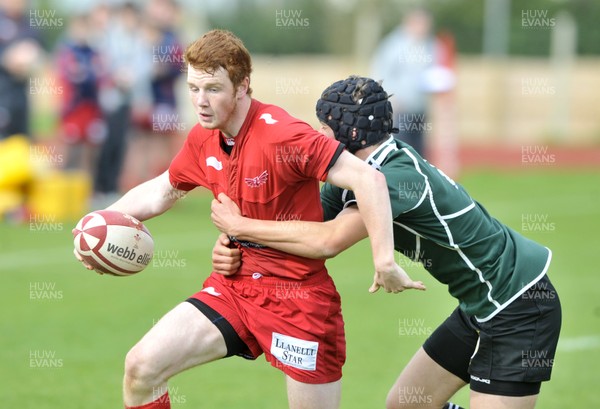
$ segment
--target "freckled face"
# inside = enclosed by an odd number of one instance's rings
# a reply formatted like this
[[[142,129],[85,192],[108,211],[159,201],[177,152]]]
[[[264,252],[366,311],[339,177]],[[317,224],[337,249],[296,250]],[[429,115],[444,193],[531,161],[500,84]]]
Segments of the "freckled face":
[[[202,127],[206,129],[217,129],[225,131],[229,128],[236,112],[238,100],[234,86],[230,79],[226,70],[222,68],[220,68],[212,74],[204,71],[198,70],[191,66],[188,66],[187,80],[191,101],[193,105],[199,122]]]

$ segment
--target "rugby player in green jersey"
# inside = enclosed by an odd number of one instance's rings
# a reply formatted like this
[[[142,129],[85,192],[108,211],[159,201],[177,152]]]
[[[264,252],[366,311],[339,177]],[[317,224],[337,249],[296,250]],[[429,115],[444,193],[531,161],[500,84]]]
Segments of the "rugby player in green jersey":
[[[404,369],[388,394],[386,408],[430,407],[434,408],[451,407],[446,401],[466,384],[470,385],[470,405],[471,409],[534,408],[542,382],[550,379],[561,323],[561,309],[558,295],[547,276],[552,251],[525,237],[495,219],[458,184],[421,157],[408,145],[392,137],[392,112],[387,93],[372,79],[354,76],[333,84],[324,91],[316,106],[323,133],[344,143],[349,151],[386,175],[392,208],[395,249],[422,265],[433,277],[448,286],[449,292],[460,304],[425,342]],[[224,233],[239,240],[254,242],[294,254],[315,258],[331,258],[368,236],[351,192],[325,183],[320,192],[325,222],[281,221],[264,221],[245,218],[225,195],[212,202],[212,221]],[[222,234],[213,251],[214,268],[224,274],[233,274],[239,262],[239,252],[226,246],[230,240]],[[432,400],[426,405],[403,395],[417,389]],[[413,288],[415,283],[406,275],[406,288]],[[375,283],[369,291],[376,291],[378,287]]]

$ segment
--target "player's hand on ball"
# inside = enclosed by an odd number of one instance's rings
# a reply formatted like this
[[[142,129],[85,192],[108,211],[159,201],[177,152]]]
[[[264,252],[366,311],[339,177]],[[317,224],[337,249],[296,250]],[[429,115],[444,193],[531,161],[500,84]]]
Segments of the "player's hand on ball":
[[[94,270],[94,267],[85,261],[75,248],[73,251],[76,259],[83,264],[84,267],[89,270]],[[103,273],[99,271],[95,271],[99,274],[101,275],[105,273]]]
[[[214,225],[222,232],[232,236],[236,236],[235,228],[241,221],[241,212],[236,203],[231,200],[228,196],[223,193],[220,193],[217,199],[213,199],[211,205],[211,218]]]
[[[420,281],[413,281],[403,269],[394,262],[393,265],[387,270],[378,270],[375,274],[373,283],[369,289],[369,292],[373,293],[379,290],[382,286],[387,293],[398,293],[408,289],[426,290],[425,285]]]
[[[241,265],[241,251],[237,248],[230,248],[229,246],[231,242],[227,234],[221,233],[218,238],[213,248],[212,257],[213,271],[219,274],[225,275],[227,276],[235,274]]]

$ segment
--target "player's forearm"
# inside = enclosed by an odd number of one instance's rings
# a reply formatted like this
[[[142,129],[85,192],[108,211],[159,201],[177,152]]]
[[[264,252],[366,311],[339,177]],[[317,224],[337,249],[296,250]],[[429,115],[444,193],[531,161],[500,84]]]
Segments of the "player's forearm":
[[[388,189],[385,177],[382,173],[374,170],[371,172],[365,172],[358,178],[352,187],[358,203],[360,214],[362,217],[370,238],[374,261],[377,267],[382,267],[391,265],[395,263],[394,255],[393,229],[391,208]]]
[[[177,199],[183,196],[186,193],[172,188],[168,179],[168,172],[146,182],[145,182],[131,189],[118,200],[106,208],[109,210],[116,210],[130,215],[141,221],[146,220],[159,215],[163,213],[173,206]]]
[[[384,175],[347,152],[343,152],[328,173],[327,181],[337,186],[353,191],[357,200],[359,211],[371,241],[372,252],[376,271],[392,271],[395,266],[391,208],[389,193]]]
[[[305,221],[269,221],[244,218],[240,218],[235,227],[231,230],[231,234],[238,239],[258,243],[288,253],[309,258],[317,259],[328,258],[334,256],[333,251],[323,244],[324,238],[328,237],[330,232],[325,223],[321,223]]]

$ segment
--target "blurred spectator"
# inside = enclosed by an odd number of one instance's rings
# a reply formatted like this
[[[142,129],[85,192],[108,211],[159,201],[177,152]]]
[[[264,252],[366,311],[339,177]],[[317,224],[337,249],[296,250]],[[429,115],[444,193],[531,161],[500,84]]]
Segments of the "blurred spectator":
[[[143,28],[144,40],[147,44],[148,56],[151,60],[150,83],[150,105],[134,106],[133,119],[136,130],[129,150],[124,185],[129,188],[162,173],[167,169],[172,158],[180,147],[183,124],[177,111],[176,82],[182,73],[183,49],[176,32],[179,18],[179,7],[175,0],[150,0],[146,5]]]
[[[454,90],[456,85],[456,69],[455,64],[456,52],[453,34],[447,31],[440,31],[436,38],[436,53],[434,63],[425,76],[426,89],[432,93],[430,108],[432,120],[430,122],[436,124],[429,136],[427,145],[428,161],[444,171],[450,177],[456,179],[459,175],[460,168],[458,150],[457,119],[455,94]]]
[[[151,34],[150,43],[152,47],[152,71],[151,84],[153,103],[153,112],[177,114],[175,88],[175,83],[182,73],[183,53],[182,45],[179,40],[176,31],[178,23],[179,9],[175,0],[150,0],[147,7],[146,16]],[[171,133],[167,128],[167,134]]]
[[[107,125],[107,137],[100,150],[94,184],[95,200],[94,207],[103,207],[104,204],[112,202],[119,194],[119,181],[127,147],[127,136],[131,123],[130,119],[132,105],[141,110],[150,104],[150,92],[149,79],[151,67],[151,59],[147,47],[141,36],[140,29],[142,22],[138,8],[134,3],[125,3],[117,8],[110,16],[110,21],[104,20],[105,10],[103,6],[95,10],[94,22],[98,24],[100,29],[104,23],[103,31],[95,34],[98,41],[98,48],[107,69],[107,76],[100,90],[100,102]]]
[[[431,130],[427,119],[428,97],[428,88],[426,82],[426,74],[434,63],[435,41],[432,35],[432,18],[428,11],[421,8],[410,10],[404,17],[402,23],[383,39],[376,51],[372,63],[372,77],[377,80],[383,80],[383,85],[391,96],[390,100],[393,106],[395,127],[399,129],[398,138],[414,147],[421,155],[425,157],[425,131]]]
[[[38,38],[39,32],[35,28],[30,26],[27,11],[27,0],[0,0],[0,139],[17,134],[30,136],[29,127],[29,112],[28,81],[32,68],[36,66],[35,62],[42,56],[42,49]]]
[[[61,135],[67,146],[65,168],[70,169],[83,169],[92,174],[91,164],[95,163],[97,147],[106,139],[106,127],[98,100],[99,87],[102,76],[102,65],[99,54],[90,44],[89,17],[84,15],[74,15],[68,23],[66,36],[59,44],[56,57],[57,74],[62,86],[61,129]]]

